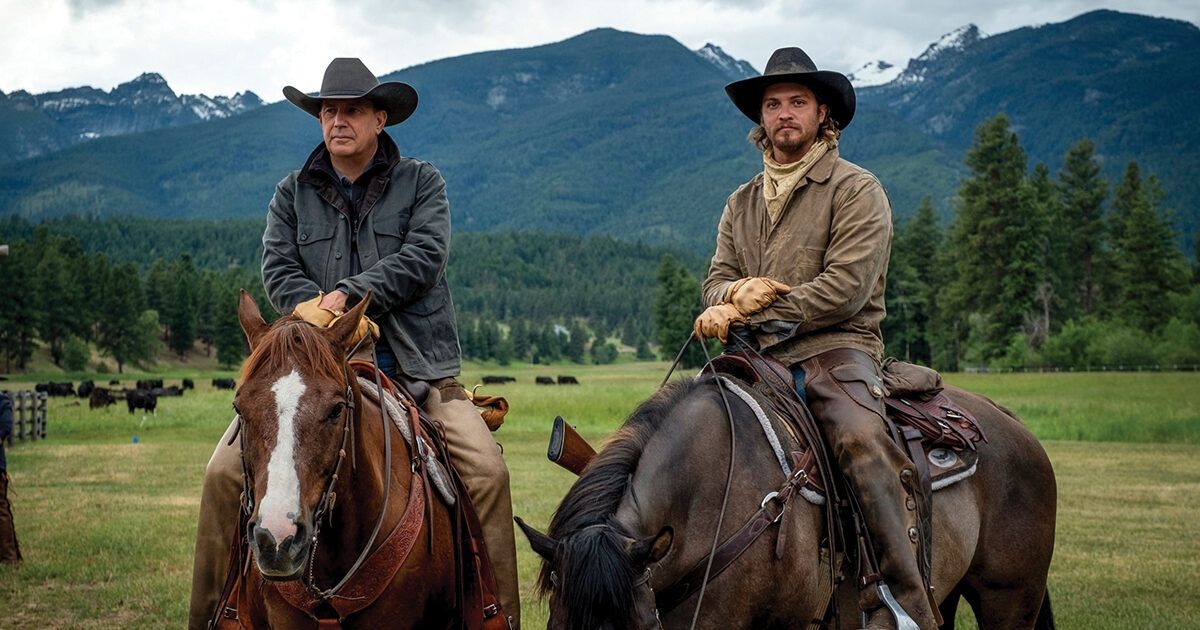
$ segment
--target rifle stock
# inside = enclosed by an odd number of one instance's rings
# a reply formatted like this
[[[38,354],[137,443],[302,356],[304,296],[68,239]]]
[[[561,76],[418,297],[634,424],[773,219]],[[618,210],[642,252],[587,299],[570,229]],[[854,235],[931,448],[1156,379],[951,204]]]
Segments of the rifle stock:
[[[554,421],[547,453],[548,459],[576,475],[580,474],[596,453],[592,446],[573,429],[561,416],[557,416]]]

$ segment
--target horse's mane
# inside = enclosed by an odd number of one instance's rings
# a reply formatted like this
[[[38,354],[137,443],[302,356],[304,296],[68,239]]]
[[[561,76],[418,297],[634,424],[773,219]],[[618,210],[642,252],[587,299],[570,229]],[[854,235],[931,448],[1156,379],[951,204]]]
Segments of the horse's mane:
[[[238,382],[245,383],[248,378],[257,373],[272,374],[291,366],[298,360],[306,359],[314,374],[337,380],[343,380],[343,361],[336,356],[329,341],[322,335],[319,329],[301,319],[291,316],[278,319],[263,336],[244,363]]]
[[[553,516],[547,532],[551,538],[558,540],[564,535],[592,525],[612,524],[611,519],[625,494],[646,444],[677,404],[704,384],[711,383],[711,378],[679,379],[663,387],[636,408],[625,422],[614,434],[586,471],[570,489]],[[551,586],[549,565],[544,564],[539,579],[541,591],[548,592]]]

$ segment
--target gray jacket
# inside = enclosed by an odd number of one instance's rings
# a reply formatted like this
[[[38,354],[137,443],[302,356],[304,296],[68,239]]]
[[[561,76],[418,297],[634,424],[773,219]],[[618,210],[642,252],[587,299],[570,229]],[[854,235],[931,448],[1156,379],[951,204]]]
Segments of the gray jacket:
[[[325,148],[318,146],[304,166],[281,181],[269,205],[263,241],[262,279],[270,300],[279,313],[290,313],[298,303],[315,297],[319,291],[348,290],[350,305],[370,292],[373,298],[367,314],[379,324],[384,340],[397,357],[398,366],[408,377],[430,380],[459,375],[461,359],[454,310],[446,278],[450,239],[450,214],[443,177],[431,164],[401,156],[387,133],[380,134],[380,144],[390,156],[388,168],[374,178],[366,192],[357,221],[351,222],[352,213],[332,180],[311,166]],[[356,243],[362,271],[351,276],[351,240]]]

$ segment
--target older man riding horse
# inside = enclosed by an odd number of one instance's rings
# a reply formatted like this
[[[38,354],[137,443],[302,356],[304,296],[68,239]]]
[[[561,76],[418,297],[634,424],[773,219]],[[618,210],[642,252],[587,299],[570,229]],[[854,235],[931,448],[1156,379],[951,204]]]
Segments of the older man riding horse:
[[[421,415],[416,402],[393,387],[371,366],[360,366],[344,359],[356,350],[355,336],[370,296],[330,327],[322,330],[296,317],[285,317],[268,327],[253,300],[243,291],[238,314],[251,346],[234,403],[238,416],[244,479],[242,535],[233,547],[230,573],[215,626],[235,628],[387,627],[392,628],[507,628],[498,613],[487,555],[478,553],[478,522],[448,461],[431,420]]]

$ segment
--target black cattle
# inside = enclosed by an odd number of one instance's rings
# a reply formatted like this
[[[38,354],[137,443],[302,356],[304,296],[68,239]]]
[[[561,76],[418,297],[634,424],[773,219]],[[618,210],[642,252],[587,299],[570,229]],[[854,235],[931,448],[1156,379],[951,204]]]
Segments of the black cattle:
[[[78,397],[83,398],[88,398],[95,387],[94,381],[90,380],[85,380],[80,383],[77,390]]]
[[[145,380],[136,380],[136,389],[141,389],[148,390],[156,388],[163,388],[163,379],[147,379]]]
[[[516,378],[514,377],[499,375],[484,375],[481,381],[485,384],[502,384],[512,382],[516,382]]]
[[[68,382],[64,383],[52,382],[47,383],[40,383],[35,385],[35,391],[40,392],[44,392],[51,396],[75,396],[73,384]]]
[[[182,389],[187,390],[194,389],[195,386],[193,380],[188,378],[183,378],[181,384]]]
[[[135,409],[140,408],[152,413],[156,413],[157,397],[151,390],[142,389],[138,389],[125,391],[128,408],[130,414],[134,413]]]
[[[223,389],[230,390],[235,389],[236,385],[235,380],[231,378],[216,378],[212,380],[212,386],[217,389]]]
[[[184,390],[177,386],[170,386],[168,387],[163,387],[153,388],[149,391],[158,397],[174,397],[183,396]]]
[[[115,404],[116,400],[108,388],[100,387],[95,387],[91,392],[89,398],[89,408],[94,409],[104,407]]]
[[[535,383],[539,385],[554,385],[555,383],[554,378],[547,376],[537,376],[535,379]]]
[[[579,384],[578,380],[574,376],[566,375],[559,375],[557,378],[557,383],[561,385],[566,384]]]
[[[114,379],[109,381],[109,385],[112,386],[120,386],[120,381],[118,380]]]

